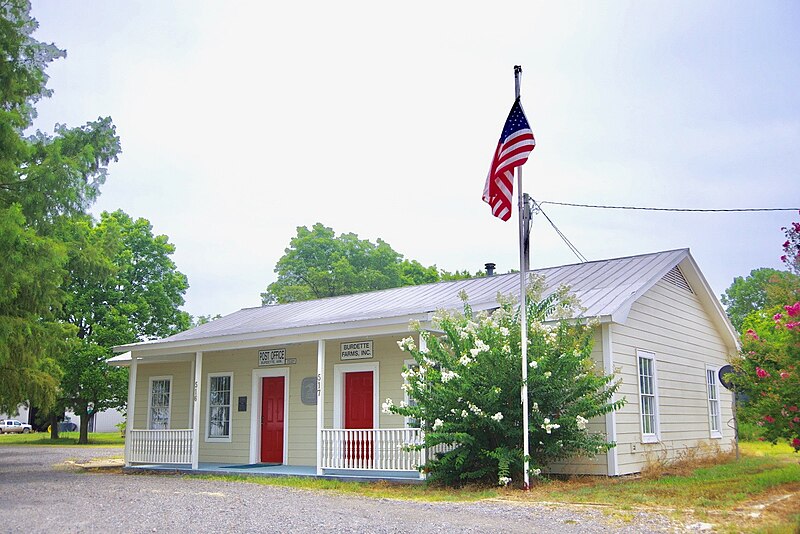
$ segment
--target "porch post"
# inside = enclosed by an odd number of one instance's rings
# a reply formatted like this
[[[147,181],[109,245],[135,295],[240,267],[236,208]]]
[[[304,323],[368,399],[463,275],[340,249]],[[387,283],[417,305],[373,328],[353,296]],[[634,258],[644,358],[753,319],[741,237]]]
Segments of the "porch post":
[[[427,348],[427,344],[425,339],[420,332],[419,337],[419,350],[424,352]],[[423,465],[427,463],[427,449],[424,445],[424,438],[423,441],[423,447],[421,453],[421,461]],[[420,471],[420,479],[426,479],[426,474],[424,471]],[[422,428],[424,426],[422,421],[420,421],[418,425]],[[421,430],[420,434],[424,436]]]
[[[202,361],[203,353],[199,351],[195,354],[194,371],[193,404],[192,417],[192,455],[191,459],[192,463],[192,470],[197,470],[199,462],[200,416],[201,387],[202,381]]]
[[[126,411],[127,411],[125,428],[126,428],[124,449],[125,453],[125,465],[130,467],[131,445],[131,432],[133,428],[134,419],[135,393],[137,377],[137,361],[135,356],[131,353],[131,362],[129,368],[128,398],[127,402]]]
[[[321,338],[318,342],[318,359],[317,366],[318,370],[317,381],[317,448],[316,471],[317,475],[322,475],[322,465],[323,449],[322,430],[324,426],[324,404],[325,394],[324,390],[325,380],[325,340]]]

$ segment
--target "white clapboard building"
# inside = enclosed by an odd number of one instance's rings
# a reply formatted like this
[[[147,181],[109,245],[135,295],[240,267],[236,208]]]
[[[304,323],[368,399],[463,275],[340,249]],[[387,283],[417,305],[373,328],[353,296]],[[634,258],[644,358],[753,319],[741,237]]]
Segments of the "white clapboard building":
[[[126,462],[129,467],[182,468],[195,470],[250,469],[258,472],[390,478],[420,478],[417,467],[431,451],[408,451],[405,445],[418,442],[421,433],[400,416],[380,412],[383,398],[403,399],[401,371],[409,356],[398,348],[397,341],[409,335],[410,320],[427,327],[436,309],[462,309],[459,293],[465,291],[474,310],[497,308],[496,295],[518,293],[519,275],[509,274],[392,289],[293,303],[245,309],[165,339],[117,347],[116,364],[130,366]],[[593,459],[578,459],[555,467],[564,472],[620,476],[640,471],[649,461],[668,458],[686,450],[730,450],[735,436],[731,427],[731,394],[718,384],[717,372],[737,350],[737,336],[688,249],[675,250],[536,270],[551,288],[567,284],[586,310],[584,316],[600,319],[595,333],[594,358],[598,367],[622,379],[618,395],[628,399],[623,409],[590,423],[618,445]]]

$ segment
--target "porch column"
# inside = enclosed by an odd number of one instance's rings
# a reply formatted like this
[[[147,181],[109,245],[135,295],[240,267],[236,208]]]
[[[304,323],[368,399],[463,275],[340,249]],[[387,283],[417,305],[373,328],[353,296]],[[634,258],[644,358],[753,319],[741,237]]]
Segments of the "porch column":
[[[322,475],[322,459],[323,454],[322,441],[322,430],[324,426],[324,403],[325,395],[324,391],[325,369],[325,339],[318,340],[317,387],[317,449],[316,472],[318,475]]]
[[[126,422],[125,426],[126,430],[124,452],[125,450],[125,465],[130,466],[131,431],[133,431],[135,399],[135,393],[137,377],[137,361],[135,356],[131,353],[131,362],[129,368],[129,377]]]
[[[191,459],[192,463],[192,469],[197,471],[199,462],[200,416],[201,387],[202,381],[202,361],[203,353],[199,351],[195,354],[194,371],[193,404],[192,417],[192,455]]]

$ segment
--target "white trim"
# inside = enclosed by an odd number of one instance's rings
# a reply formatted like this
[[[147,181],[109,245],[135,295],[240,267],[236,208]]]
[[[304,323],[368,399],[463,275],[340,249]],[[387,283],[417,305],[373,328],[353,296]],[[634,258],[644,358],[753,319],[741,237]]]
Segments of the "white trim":
[[[327,324],[285,328],[241,334],[224,335],[176,341],[161,340],[142,342],[112,347],[115,352],[135,351],[137,357],[175,354],[178,349],[185,349],[186,353],[192,352],[195,347],[202,346],[207,350],[224,350],[317,341],[321,333],[325,333],[325,339],[331,340],[404,333],[410,332],[409,323],[415,320],[425,324],[429,319],[429,312],[407,314],[395,317],[369,319]]]
[[[129,372],[128,395],[128,400],[126,408],[126,429],[124,450],[125,452],[125,465],[130,467],[130,460],[131,454],[130,445],[132,440],[130,431],[134,429],[135,413],[135,402],[137,378],[137,360],[132,357],[130,364]]]
[[[192,399],[192,469],[197,470],[199,466],[199,449],[201,418],[202,384],[202,372],[203,352],[199,351],[195,353],[193,366],[194,370],[194,377],[190,395]]]
[[[234,372],[218,372],[216,373],[207,373],[207,380],[206,409],[206,418],[203,430],[204,434],[204,441],[208,443],[231,442],[233,433],[234,395]],[[230,377],[230,391],[228,409],[229,407],[229,420],[228,435],[221,437],[213,437],[209,436],[210,424],[210,409],[211,379],[215,377],[222,377],[225,376]]]
[[[639,407],[638,411],[641,439],[642,443],[656,443],[661,442],[659,408],[658,378],[657,365],[657,358],[654,352],[636,349],[636,370],[638,397],[638,403]],[[645,433],[642,417],[642,397],[640,369],[640,359],[649,359],[652,363],[652,383],[653,389],[652,396],[654,401],[653,406],[654,413],[653,420],[654,432],[650,433]]]
[[[615,372],[614,365],[612,333],[610,324],[603,324],[601,327],[601,335],[603,364],[605,374],[610,375]],[[618,452],[619,444],[606,452],[607,460],[607,476],[619,476],[618,461]],[[616,411],[611,411],[605,415],[606,435],[606,441],[617,443],[616,420]],[[610,401],[615,402],[617,395],[616,392]]]
[[[323,458],[323,436],[322,431],[324,427],[325,388],[326,341],[323,339],[319,339],[317,349],[317,395],[316,418],[316,436],[317,440],[316,461],[316,471],[318,476],[323,474],[322,466]]]
[[[711,439],[718,439],[722,438],[722,420],[720,388],[720,382],[718,377],[719,367],[706,364],[705,369],[704,381],[706,388],[706,393],[709,428],[709,435]],[[709,387],[710,385],[708,381],[709,373],[710,370],[712,373],[716,393],[717,417],[718,430],[713,430],[711,404],[713,402],[709,394]]]
[[[379,388],[379,362],[375,362],[346,364],[338,364],[334,365],[334,416],[333,425],[335,429],[339,429],[343,428],[344,384],[344,374],[351,372],[373,371],[373,428],[380,428],[380,423],[379,419],[380,415],[379,407],[380,403]]]
[[[254,464],[260,462],[261,432],[260,424],[261,418],[261,409],[263,401],[262,378],[269,377],[284,377],[284,418],[283,441],[283,457],[282,461],[284,465],[288,464],[289,422],[289,379],[290,371],[288,367],[277,367],[275,368],[257,368],[252,370],[252,381],[251,396],[252,404],[250,410],[250,446],[249,463]]]
[[[173,396],[173,375],[163,375],[161,376],[153,376],[149,377],[148,386],[147,420],[147,429],[152,430],[152,389],[154,381],[169,381],[169,392],[167,410],[167,418],[166,429],[170,429],[172,400]]]

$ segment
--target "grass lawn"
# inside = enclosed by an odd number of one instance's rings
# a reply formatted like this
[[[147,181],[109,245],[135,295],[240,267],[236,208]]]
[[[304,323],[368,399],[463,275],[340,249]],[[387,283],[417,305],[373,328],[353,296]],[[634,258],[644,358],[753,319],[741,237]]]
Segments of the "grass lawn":
[[[18,434],[4,434],[0,435],[0,446],[7,445],[56,446],[66,446],[89,447],[93,446],[104,447],[124,447],[124,441],[119,432],[101,433],[89,433],[88,437],[89,445],[77,445],[79,434],[78,432],[63,432],[59,433],[59,439],[55,440],[50,439],[50,434],[45,432],[40,433]]]
[[[787,445],[772,446],[761,442],[742,442],[742,458],[737,463],[732,454],[709,459],[693,458],[677,464],[651,469],[639,477],[610,478],[596,477],[573,477],[569,479],[538,482],[530,492],[489,487],[470,487],[457,490],[421,485],[393,485],[386,483],[361,483],[301,478],[268,478],[232,476],[202,476],[202,478],[320,490],[327,490],[370,497],[434,501],[469,501],[494,498],[522,502],[554,502],[607,505],[610,513],[622,514],[633,509],[662,511],[688,522],[702,521],[712,523],[718,531],[778,533],[800,532],[800,456]],[[755,506],[773,502],[764,509]]]

